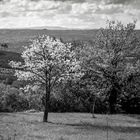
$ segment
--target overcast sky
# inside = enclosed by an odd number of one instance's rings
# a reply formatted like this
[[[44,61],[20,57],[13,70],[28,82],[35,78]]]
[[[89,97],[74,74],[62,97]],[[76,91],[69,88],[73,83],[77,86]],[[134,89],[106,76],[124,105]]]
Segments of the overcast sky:
[[[108,20],[118,20],[124,22],[122,23],[127,23],[137,19],[137,24],[136,28],[140,29],[140,0],[1,0],[0,5],[0,28],[21,28],[42,27],[48,26],[53,27],[60,27],[85,29],[105,27],[107,19]]]

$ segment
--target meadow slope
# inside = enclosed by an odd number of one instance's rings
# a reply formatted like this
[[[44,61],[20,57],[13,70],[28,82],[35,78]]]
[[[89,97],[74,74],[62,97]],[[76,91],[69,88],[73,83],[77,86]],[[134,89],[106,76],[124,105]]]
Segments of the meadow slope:
[[[2,137],[6,140],[9,138],[11,140],[108,140],[140,140],[140,116],[134,115],[130,116],[126,115],[96,115],[96,118],[92,119],[91,114],[81,113],[49,113],[49,123],[43,123],[42,120],[43,113],[30,113],[23,112],[19,113],[0,113],[0,135],[2,140]]]

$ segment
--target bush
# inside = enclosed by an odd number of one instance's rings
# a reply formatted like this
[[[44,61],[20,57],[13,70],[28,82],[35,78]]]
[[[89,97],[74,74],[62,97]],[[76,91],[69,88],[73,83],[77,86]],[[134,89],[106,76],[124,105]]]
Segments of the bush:
[[[139,93],[131,93],[127,94],[121,98],[121,102],[120,102],[122,110],[123,110],[127,113],[132,114],[140,114],[140,97]]]
[[[59,87],[59,93],[57,95],[56,99],[51,100],[51,105],[52,107],[55,103],[59,105],[59,108],[56,108],[56,111],[63,112],[92,112],[92,107],[94,99],[94,96],[92,95],[90,90],[84,85],[87,83],[76,83],[72,81],[68,81],[67,83],[63,85],[61,84]],[[96,113],[106,113],[108,111],[108,107],[106,102],[104,101],[103,97],[96,97],[95,112]]]
[[[2,95],[1,93],[1,111],[6,111],[10,112],[17,111],[22,111],[27,109],[28,107],[28,102],[24,96],[20,95],[20,90],[17,89],[9,86],[7,86],[5,90],[4,90]]]
[[[17,88],[18,89],[23,88],[26,84],[28,82],[22,81],[15,80],[15,82],[14,80],[11,86]]]
[[[25,94],[24,95],[27,100],[29,105],[29,109],[34,109],[40,111],[44,110],[43,109],[42,98],[43,91],[41,90],[39,90],[33,91],[32,90],[30,91]]]
[[[88,113],[92,112],[92,107],[94,99],[94,96],[91,96],[91,94],[89,90],[84,87],[84,88],[80,85],[77,83],[67,83],[66,85],[62,85],[56,88],[56,90],[52,93],[50,99],[50,112],[88,112]],[[44,107],[44,90],[36,88],[33,90],[26,91],[21,89],[17,89],[21,86],[17,86],[13,87],[9,85],[6,85],[1,83],[0,86],[0,112],[7,112],[20,111],[29,110],[33,109],[38,111],[42,111]],[[117,113],[135,113],[140,114],[140,99],[139,92],[135,92],[129,91],[130,92],[124,95],[126,96],[122,96],[117,100],[119,100],[117,106]],[[96,97],[95,110],[96,111],[93,112],[102,114],[108,112],[108,102],[102,95]],[[20,85],[19,81],[14,85]]]
[[[8,85],[12,85],[12,83],[17,79],[13,76],[14,77],[10,76],[8,77],[4,80],[4,84]]]
[[[18,89],[19,87],[18,85],[18,88],[14,87],[10,86],[11,85],[0,84],[0,110],[1,112],[5,112],[22,111],[31,109],[40,110],[40,112],[43,108],[42,102],[41,99],[43,93],[41,93],[43,92],[38,90],[36,91],[32,91],[26,92],[22,91],[24,90]]]

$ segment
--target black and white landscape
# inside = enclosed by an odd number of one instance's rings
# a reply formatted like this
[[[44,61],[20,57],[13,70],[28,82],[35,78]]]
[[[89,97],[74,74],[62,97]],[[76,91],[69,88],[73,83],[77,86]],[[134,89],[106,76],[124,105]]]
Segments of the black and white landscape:
[[[1,0],[0,3],[0,140],[140,140],[140,0]]]

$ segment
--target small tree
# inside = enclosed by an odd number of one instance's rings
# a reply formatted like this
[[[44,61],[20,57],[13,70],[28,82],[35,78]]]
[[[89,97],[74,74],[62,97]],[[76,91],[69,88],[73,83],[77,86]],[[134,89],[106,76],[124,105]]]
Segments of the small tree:
[[[46,122],[48,121],[49,104],[51,91],[53,90],[53,88],[57,83],[67,79],[72,78],[78,77],[80,73],[78,72],[80,67],[79,68],[79,63],[76,58],[76,56],[71,44],[62,42],[58,39],[44,35],[40,36],[36,39],[32,40],[32,44],[28,47],[25,47],[25,51],[23,51],[22,56],[24,63],[16,62],[11,61],[10,63],[11,67],[23,69],[22,70],[17,70],[15,75],[17,76],[19,80],[26,80],[30,81],[35,84],[45,87],[46,94],[45,95],[45,105],[43,121]]]
[[[8,44],[6,43],[2,43],[1,46],[1,50],[7,50],[8,48]]]
[[[83,62],[83,68],[86,72],[90,72],[92,76],[92,77],[96,77],[96,82],[97,88],[102,89],[103,93],[107,96],[109,104],[110,109],[110,113],[115,113],[116,109],[115,108],[115,104],[116,106],[118,96],[123,93],[122,88],[124,80],[127,76],[135,70],[136,65],[140,51],[139,45],[139,41],[136,35],[135,28],[135,21],[134,23],[130,23],[125,26],[122,23],[118,22],[110,21],[106,29],[99,29],[94,44],[90,45],[88,45],[82,50]]]

